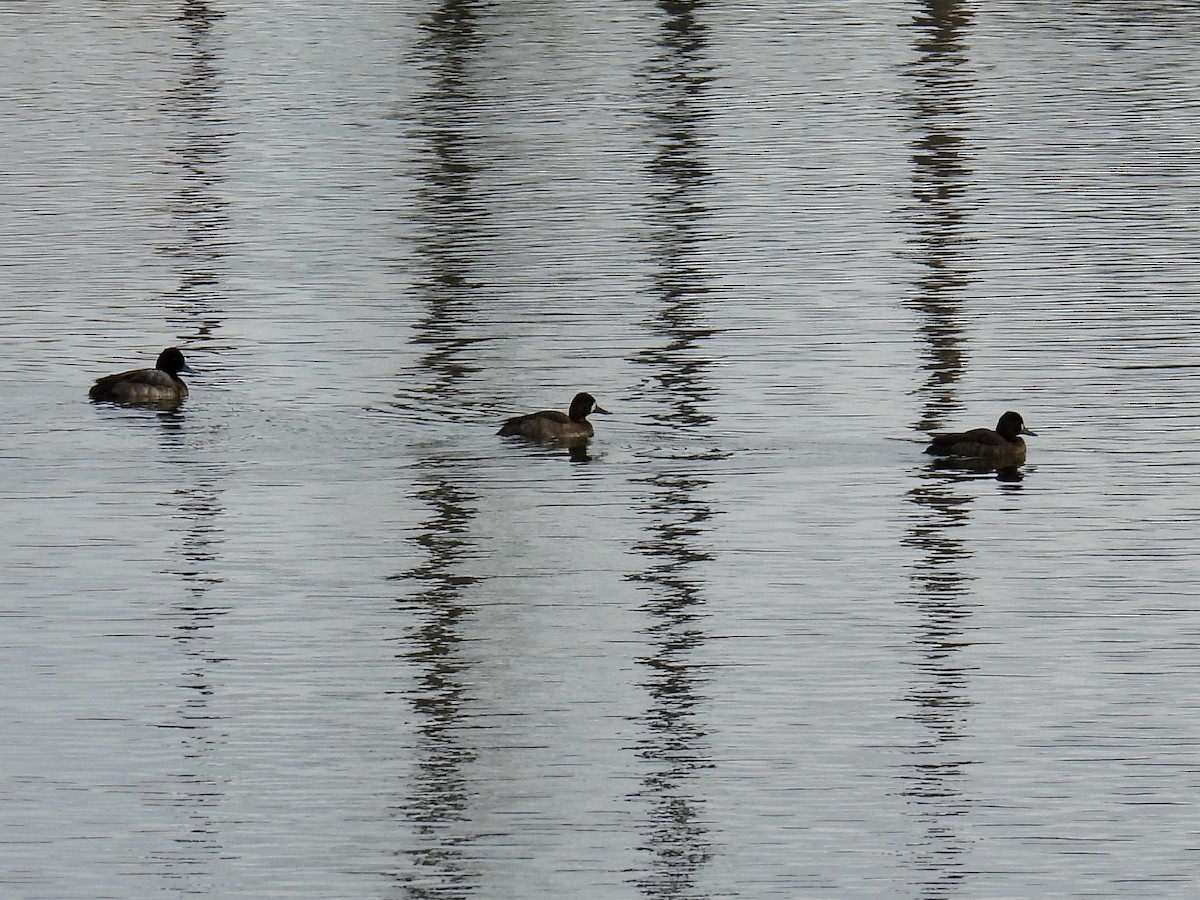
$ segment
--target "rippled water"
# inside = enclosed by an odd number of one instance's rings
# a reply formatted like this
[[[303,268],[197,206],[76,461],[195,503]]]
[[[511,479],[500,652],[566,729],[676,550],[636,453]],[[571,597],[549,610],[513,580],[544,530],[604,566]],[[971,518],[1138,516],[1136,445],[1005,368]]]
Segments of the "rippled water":
[[[14,5],[0,13],[10,88],[0,100],[3,441],[0,560],[0,884],[13,897],[831,897],[1193,896],[1200,791],[1195,406],[1200,184],[1200,11],[1187,2],[798,4],[241,4],[192,0],[179,4]],[[1039,433],[1017,473],[937,468],[920,451],[928,432],[992,423],[1012,407]],[[91,378],[149,362],[171,343],[188,353],[192,396],[173,414],[87,403]],[[586,388],[608,409],[585,455],[496,437],[505,416],[567,402]]]

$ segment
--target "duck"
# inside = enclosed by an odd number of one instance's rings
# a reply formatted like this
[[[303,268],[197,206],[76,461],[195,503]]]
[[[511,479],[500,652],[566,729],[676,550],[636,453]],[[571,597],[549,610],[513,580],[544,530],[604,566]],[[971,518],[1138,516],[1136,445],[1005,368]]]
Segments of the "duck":
[[[606,410],[602,409],[590,393],[580,392],[573,397],[567,414],[554,410],[545,410],[510,418],[505,422],[497,433],[502,436],[521,436],[535,441],[552,442],[574,442],[585,441],[594,435],[594,428],[587,418],[591,413],[608,414]]]
[[[188,387],[178,376],[178,372],[191,372],[179,348],[171,347],[160,352],[154,367],[132,370],[99,378],[89,391],[89,398],[94,401],[103,401],[134,405],[176,405],[188,396]]]
[[[933,437],[925,452],[936,456],[966,458],[1001,466],[1016,466],[1024,463],[1026,456],[1026,445],[1021,435],[1037,436],[1024,425],[1023,417],[1017,412],[1007,411],[1000,418],[995,429],[977,428],[965,432],[940,434]]]

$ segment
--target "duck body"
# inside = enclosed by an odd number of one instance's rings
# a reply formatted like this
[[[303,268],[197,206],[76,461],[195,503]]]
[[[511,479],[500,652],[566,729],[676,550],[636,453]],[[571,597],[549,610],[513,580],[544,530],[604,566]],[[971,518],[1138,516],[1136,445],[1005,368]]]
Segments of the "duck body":
[[[518,436],[541,442],[576,442],[585,441],[594,435],[594,428],[586,417],[593,413],[607,414],[607,411],[598,406],[593,396],[582,391],[574,397],[567,414],[554,410],[546,410],[510,418],[502,426],[497,433],[502,436]]]
[[[89,398],[94,401],[103,401],[134,405],[176,405],[188,396],[188,387],[178,376],[179,371],[190,371],[181,352],[176,348],[167,348],[159,355],[154,368],[137,369],[99,378],[89,391]]]
[[[1024,463],[1026,458],[1026,446],[1021,435],[1037,436],[1026,427],[1020,414],[1010,411],[1001,416],[995,429],[977,428],[964,432],[935,435],[924,451],[929,454],[941,457],[953,457],[976,460],[1000,466],[1015,466]]]

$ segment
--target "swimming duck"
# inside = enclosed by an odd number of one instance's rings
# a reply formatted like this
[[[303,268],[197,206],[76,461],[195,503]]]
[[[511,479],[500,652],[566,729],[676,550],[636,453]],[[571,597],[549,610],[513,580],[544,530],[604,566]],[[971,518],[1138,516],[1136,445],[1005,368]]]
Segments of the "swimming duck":
[[[128,404],[166,405],[180,403],[188,394],[188,388],[177,374],[182,371],[192,372],[179,349],[173,347],[163,350],[158,357],[154,368],[137,369],[103,377],[97,380],[88,393],[92,401],[107,401]]]
[[[607,414],[606,410],[599,407],[591,394],[582,391],[574,397],[567,414],[552,409],[514,417],[506,421],[497,434],[504,436],[520,436],[539,441],[578,442],[592,437],[594,433],[593,425],[587,421],[587,416],[592,413]]]
[[[1000,417],[995,430],[977,428],[965,432],[935,435],[924,452],[937,456],[948,456],[968,458],[1003,466],[1016,466],[1024,462],[1026,457],[1026,445],[1020,435],[1037,436],[1026,428],[1021,415],[1009,410]]]

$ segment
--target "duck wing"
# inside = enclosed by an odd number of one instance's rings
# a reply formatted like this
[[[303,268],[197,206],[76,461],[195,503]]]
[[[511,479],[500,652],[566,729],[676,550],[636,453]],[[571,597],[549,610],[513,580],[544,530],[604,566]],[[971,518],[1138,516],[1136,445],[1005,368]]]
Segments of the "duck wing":
[[[547,410],[510,418],[504,423],[498,433],[501,436],[522,435],[528,434],[528,430],[536,424],[541,422],[565,424],[571,421],[567,415],[561,412],[553,410]]]
[[[993,430],[986,428],[977,428],[964,432],[935,435],[927,447],[925,452],[935,455],[952,455],[965,446],[984,447],[1007,447],[1011,444]]]
[[[155,368],[144,368],[102,377],[96,380],[89,392],[90,399],[102,399],[110,397],[116,392],[130,389],[163,388],[174,391],[179,389],[176,380],[169,373]]]

